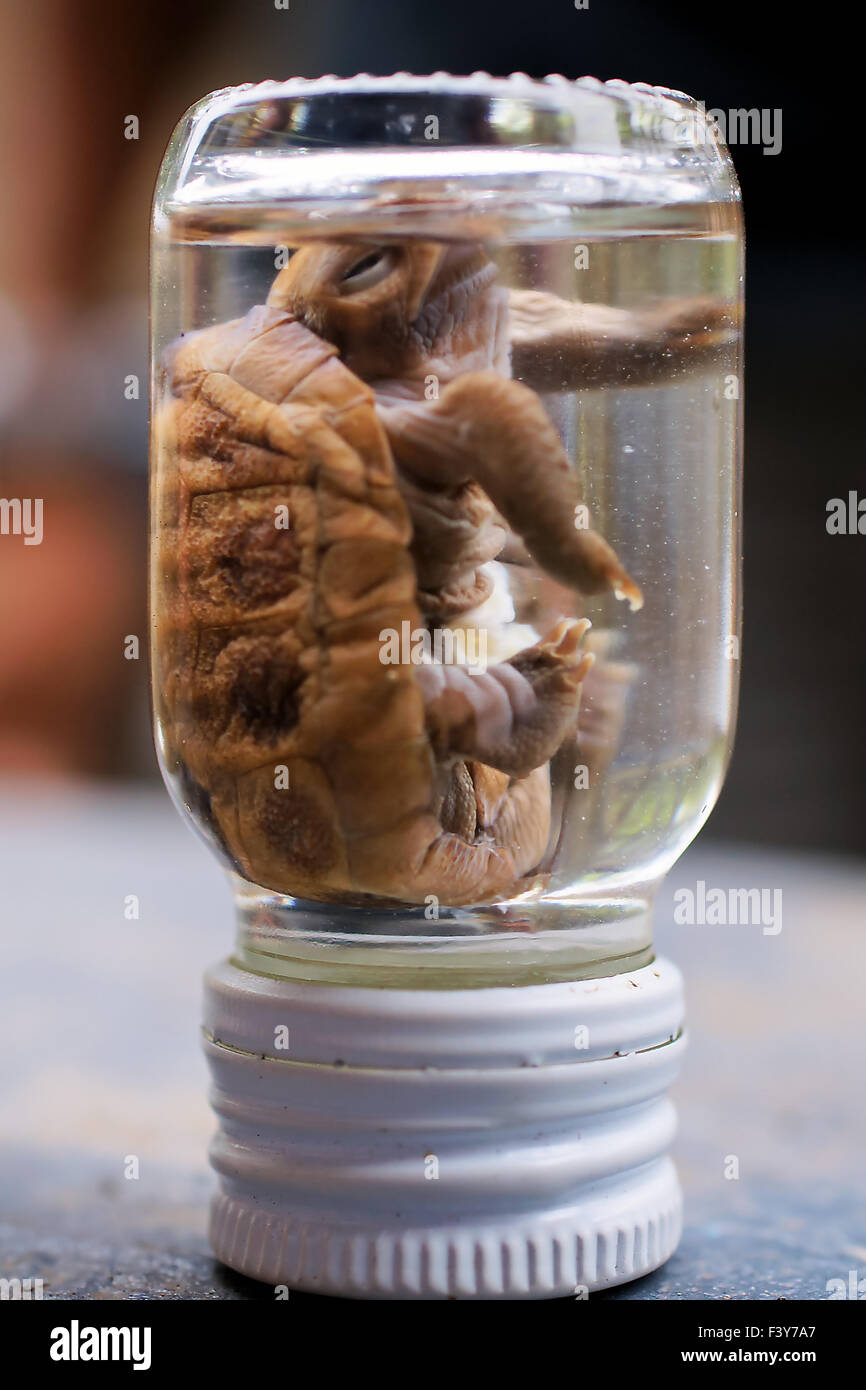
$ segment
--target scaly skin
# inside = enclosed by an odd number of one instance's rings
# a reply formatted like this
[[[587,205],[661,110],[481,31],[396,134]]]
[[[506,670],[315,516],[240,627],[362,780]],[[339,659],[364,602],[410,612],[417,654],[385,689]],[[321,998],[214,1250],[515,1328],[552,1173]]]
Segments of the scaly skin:
[[[154,431],[163,474],[177,481],[164,489],[158,582],[162,587],[157,679],[172,760],[204,791],[227,855],[249,878],[277,891],[318,899],[381,898],[457,905],[506,897],[541,864],[550,833],[549,760],[574,732],[581,688],[593,658],[579,648],[587,623],[561,622],[547,638],[479,675],[451,666],[383,666],[380,632],[452,622],[484,601],[490,587],[486,565],[519,537],[542,570],[583,594],[611,590],[639,607],[641,592],[601,536],[573,525],[579,494],[559,437],[534,392],[509,377],[509,298],[481,247],[412,242],[382,248],[321,242],[301,248],[275,280],[267,301],[244,318],[188,336],[166,363],[169,397]],[[544,378],[537,300],[511,294],[517,333]],[[570,309],[557,301],[549,307],[560,376]],[[647,358],[670,355],[670,343],[656,325],[645,329]],[[571,356],[580,371],[593,333],[582,321]],[[600,327],[598,356],[609,362],[609,321]],[[275,507],[288,507],[291,530],[274,527]],[[433,376],[439,397],[425,399]]]

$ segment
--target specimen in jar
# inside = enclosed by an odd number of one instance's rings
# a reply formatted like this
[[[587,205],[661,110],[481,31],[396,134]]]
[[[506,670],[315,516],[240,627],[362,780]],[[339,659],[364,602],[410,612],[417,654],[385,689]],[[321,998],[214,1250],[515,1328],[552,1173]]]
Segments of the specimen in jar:
[[[157,679],[168,716],[169,746],[210,806],[212,824],[231,861],[252,881],[286,894],[323,900],[375,898],[456,905],[508,898],[540,868],[551,832],[550,760],[575,731],[583,682],[592,664],[584,619],[566,618],[517,651],[507,649],[501,616],[507,571],[522,558],[574,594],[614,593],[638,608],[642,594],[608,543],[585,523],[575,470],[537,393],[614,380],[651,381],[712,346],[726,322],[718,306],[696,299],[645,314],[561,300],[545,293],[505,289],[487,252],[478,244],[408,240],[384,244],[325,240],[302,245],[279,273],[266,300],[241,318],[188,335],[167,353],[156,436],[165,480],[160,500],[161,667]],[[383,635],[454,632],[463,626],[502,650],[491,664],[387,658]]]

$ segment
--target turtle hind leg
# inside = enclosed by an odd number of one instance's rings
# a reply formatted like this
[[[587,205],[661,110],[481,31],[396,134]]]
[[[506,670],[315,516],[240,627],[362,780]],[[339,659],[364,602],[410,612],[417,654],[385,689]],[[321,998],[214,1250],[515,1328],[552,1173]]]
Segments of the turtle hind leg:
[[[523,777],[548,761],[573,729],[577,717],[582,683],[593,662],[592,654],[580,652],[580,640],[590,624],[585,619],[560,621],[547,638],[506,661],[474,675],[461,666],[434,665],[418,667],[417,678],[424,699],[426,725],[435,754],[440,761],[452,755],[474,760],[513,777]]]
[[[417,876],[425,894],[435,894],[444,906],[466,906],[505,899],[517,891],[522,880],[541,863],[550,834],[550,785],[547,765],[537,768],[526,777],[512,780],[503,773],[475,761],[462,766],[472,788],[476,822],[475,843],[468,843],[455,833],[443,832],[430,846]]]

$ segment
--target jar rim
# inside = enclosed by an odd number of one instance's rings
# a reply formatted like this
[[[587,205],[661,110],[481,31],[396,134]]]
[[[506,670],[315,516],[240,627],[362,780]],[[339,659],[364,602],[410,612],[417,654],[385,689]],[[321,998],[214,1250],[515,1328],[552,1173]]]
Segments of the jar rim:
[[[536,79],[521,71],[500,77],[481,70],[465,76],[438,71],[428,75],[400,72],[386,76],[363,73],[352,76],[293,77],[218,89],[194,104],[186,114],[211,149],[216,141],[227,148],[289,136],[297,147],[305,135],[319,148],[324,142],[333,148],[430,144],[423,126],[422,98],[438,100],[442,128],[436,138],[440,146],[492,145],[609,153],[664,147],[674,150],[703,148],[714,162],[724,150],[714,122],[707,120],[703,103],[680,91],[662,86],[583,76],[574,80],[555,73]],[[384,103],[366,128],[359,129],[359,112],[371,113],[376,103]]]
[[[425,201],[430,215],[435,200],[446,220],[457,199],[480,214],[479,233],[492,200],[510,200],[521,183],[526,197],[575,205],[619,201],[663,205],[738,201],[739,190],[731,159],[702,103],[671,89],[584,77],[572,80],[556,73],[539,80],[518,72],[502,78],[483,72],[463,76],[439,72],[426,76],[412,74],[299,77],[219,89],[198,101],[180,122],[169,145],[157,184],[154,212],[156,226],[167,214],[198,223],[203,206],[212,227],[215,209],[306,206],[329,218],[338,202],[347,216],[364,216],[372,204]],[[438,234],[427,216],[425,232]]]

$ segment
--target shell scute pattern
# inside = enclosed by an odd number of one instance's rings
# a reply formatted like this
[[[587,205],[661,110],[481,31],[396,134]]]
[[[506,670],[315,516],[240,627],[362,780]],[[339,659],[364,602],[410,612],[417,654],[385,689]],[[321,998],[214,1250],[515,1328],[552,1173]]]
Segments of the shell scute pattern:
[[[419,623],[408,511],[397,489],[388,441],[375,412],[373,392],[340,362],[334,348],[284,312],[259,306],[242,319],[191,335],[171,355],[168,370],[178,482],[175,540],[179,620],[184,629],[169,682],[179,743],[192,776],[208,791],[220,831],[239,867],[254,880],[328,897],[353,891],[346,839],[386,830],[432,801],[433,772],[421,701],[408,672],[382,668],[379,631],[405,621]],[[362,891],[381,892],[388,883],[370,880]],[[274,785],[279,766],[285,767],[288,787]],[[279,507],[289,524],[275,524]]]

